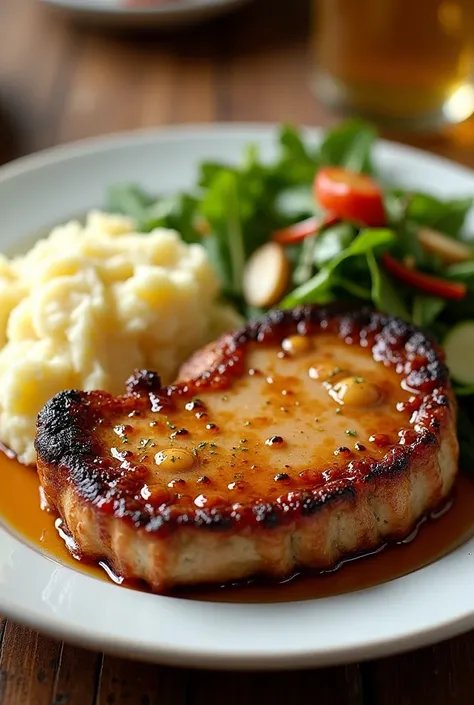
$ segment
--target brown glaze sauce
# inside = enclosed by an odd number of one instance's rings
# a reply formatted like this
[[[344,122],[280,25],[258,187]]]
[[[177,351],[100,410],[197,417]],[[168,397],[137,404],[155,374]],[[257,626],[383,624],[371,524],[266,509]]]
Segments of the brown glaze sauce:
[[[149,531],[167,533],[183,525],[235,531],[289,525],[339,500],[345,501],[367,487],[366,483],[377,478],[391,478],[409,470],[421,455],[431,453],[452,420],[451,393],[441,351],[415,328],[366,308],[354,310],[343,304],[329,307],[307,305],[290,310],[275,310],[218,340],[210,352],[198,351],[186,368],[193,367],[196,378],[183,373],[174,385],[163,387],[157,372],[137,369],[126,382],[127,395],[118,398],[104,392],[63,391],[44,406],[39,415],[36,443],[43,486],[50,506],[61,507],[61,495],[68,484],[99,503],[101,516],[117,516]],[[304,349],[301,354],[289,355],[282,344],[296,335]],[[261,567],[275,559],[261,547]]]
[[[315,575],[297,575],[281,584],[258,582],[237,586],[180,590],[172,593],[180,598],[227,602],[282,602],[320,598],[367,588],[410,573],[438,559],[461,544],[474,534],[474,481],[460,474],[450,502],[436,514],[422,522],[415,533],[404,542],[386,547],[375,554],[347,561],[338,569],[327,573]],[[67,549],[55,525],[55,517],[41,509],[38,478],[34,469],[25,467],[0,452],[0,522],[35,548],[49,555],[52,559],[103,580],[113,579],[120,584],[121,580],[99,565],[93,565],[73,558]],[[141,586],[122,582],[125,587],[146,589]]]

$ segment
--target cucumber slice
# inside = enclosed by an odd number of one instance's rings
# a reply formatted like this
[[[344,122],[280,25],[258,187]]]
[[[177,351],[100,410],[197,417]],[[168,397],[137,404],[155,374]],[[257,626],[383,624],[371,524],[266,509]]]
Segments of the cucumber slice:
[[[458,382],[465,385],[474,385],[474,320],[468,320],[454,326],[446,336],[444,340],[443,345],[446,355],[446,362],[453,378]]]

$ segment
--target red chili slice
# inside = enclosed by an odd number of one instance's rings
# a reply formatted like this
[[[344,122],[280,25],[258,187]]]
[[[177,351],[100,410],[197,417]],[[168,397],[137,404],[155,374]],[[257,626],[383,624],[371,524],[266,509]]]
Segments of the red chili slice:
[[[271,238],[274,241],[284,245],[289,244],[296,244],[308,237],[317,234],[322,228],[331,226],[339,222],[340,219],[331,214],[326,214],[323,218],[314,216],[286,227],[277,230],[272,233]]]
[[[424,293],[446,299],[461,300],[466,296],[467,290],[467,286],[462,283],[450,281],[414,270],[405,266],[388,253],[382,253],[381,260],[385,268],[395,279]]]

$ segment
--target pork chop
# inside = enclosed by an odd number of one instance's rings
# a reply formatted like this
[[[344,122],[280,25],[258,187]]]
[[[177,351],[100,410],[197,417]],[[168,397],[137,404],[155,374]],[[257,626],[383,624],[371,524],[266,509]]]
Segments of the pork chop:
[[[103,392],[64,391],[49,401],[39,414],[36,446],[40,481],[50,509],[59,514],[72,537],[77,555],[107,562],[119,576],[144,580],[158,593],[183,584],[221,583],[263,574],[282,578],[301,568],[329,569],[348,556],[375,549],[388,541],[405,537],[425,514],[438,507],[449,494],[457,472],[456,406],[442,352],[435,343],[415,327],[368,309],[354,311],[306,306],[294,310],[274,311],[219,340],[184,364],[179,382],[164,388],[155,372],[138,371],[129,379],[125,395],[117,398]]]

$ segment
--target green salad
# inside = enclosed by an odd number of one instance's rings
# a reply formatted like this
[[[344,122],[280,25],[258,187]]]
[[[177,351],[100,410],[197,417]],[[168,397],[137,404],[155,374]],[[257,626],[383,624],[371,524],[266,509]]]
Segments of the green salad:
[[[222,283],[223,296],[248,318],[254,318],[272,307],[288,308],[304,303],[324,304],[338,300],[358,301],[413,323],[432,333],[444,348],[459,403],[459,435],[464,466],[474,467],[474,396],[474,302],[474,241],[465,230],[465,219],[474,202],[474,198],[465,194],[447,201],[421,191],[409,191],[380,177],[372,158],[376,133],[372,126],[356,119],[335,126],[320,143],[309,143],[298,129],[286,124],[279,129],[277,157],[271,162],[262,160],[256,145],[248,145],[239,165],[213,161],[201,163],[193,190],[160,196],[148,193],[135,184],[116,184],[109,189],[106,210],[131,216],[144,234],[158,227],[175,228],[186,243],[202,243]]]

